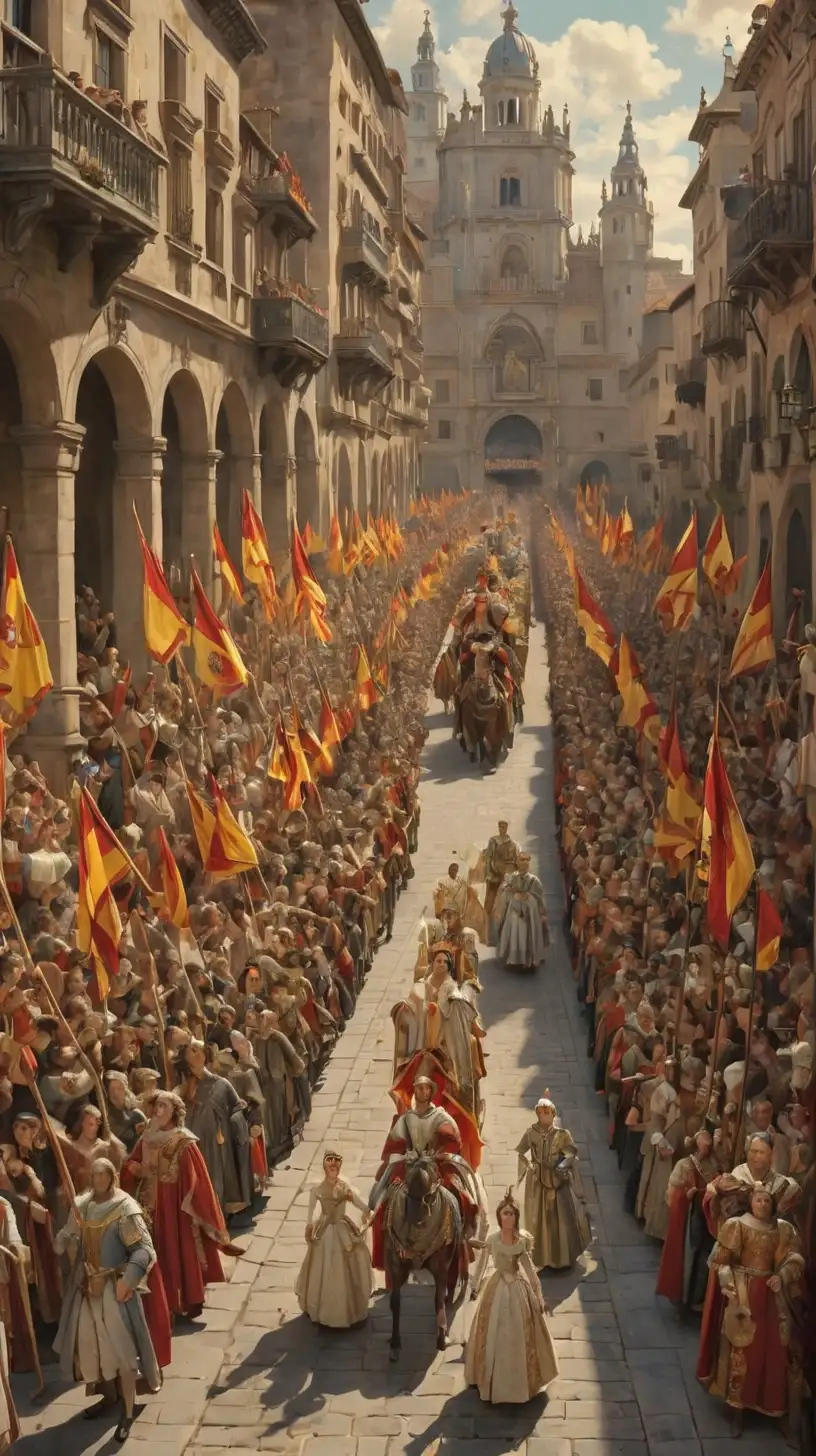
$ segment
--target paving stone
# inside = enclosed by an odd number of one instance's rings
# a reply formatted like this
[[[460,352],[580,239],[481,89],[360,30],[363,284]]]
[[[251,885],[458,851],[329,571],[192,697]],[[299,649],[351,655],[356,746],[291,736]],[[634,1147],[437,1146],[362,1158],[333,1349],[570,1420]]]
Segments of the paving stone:
[[[651,1444],[655,1442],[677,1442],[696,1439],[697,1433],[693,1418],[690,1411],[684,1414],[679,1413],[654,1415],[644,1415],[644,1422],[647,1438]]]

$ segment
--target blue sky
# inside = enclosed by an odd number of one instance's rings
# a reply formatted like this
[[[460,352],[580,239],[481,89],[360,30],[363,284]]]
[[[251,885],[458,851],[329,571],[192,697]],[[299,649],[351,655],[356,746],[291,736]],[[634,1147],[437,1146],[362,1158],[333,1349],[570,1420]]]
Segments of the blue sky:
[[[534,41],[540,67],[543,101],[559,113],[565,101],[569,104],[576,161],[573,213],[586,232],[599,204],[601,181],[615,161],[626,101],[632,100],[637,135],[656,216],[656,247],[688,259],[690,248],[689,218],[676,204],[696,164],[696,149],[686,139],[699,104],[701,85],[712,99],[722,83],[722,45],[729,29],[738,55],[744,45],[754,0],[574,0],[557,6],[552,0],[514,0],[519,11],[518,27]],[[365,13],[376,32],[388,63],[401,71],[407,87],[426,8],[430,8],[444,84],[457,110],[464,85],[475,102],[484,54],[491,40],[501,31],[500,0],[369,0]]]

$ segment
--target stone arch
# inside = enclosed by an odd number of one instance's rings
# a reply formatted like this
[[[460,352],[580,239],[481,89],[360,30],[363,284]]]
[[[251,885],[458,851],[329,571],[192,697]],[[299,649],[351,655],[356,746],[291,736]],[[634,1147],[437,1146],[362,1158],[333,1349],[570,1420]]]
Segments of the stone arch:
[[[806,406],[812,403],[813,386],[811,360],[808,344],[801,327],[797,327],[792,338],[789,356],[788,369],[788,378],[793,386],[801,392]]]
[[[528,287],[530,270],[529,261],[529,255],[526,245],[516,241],[509,241],[502,244],[502,249],[499,273],[501,288],[506,291],[520,291]]]
[[[289,461],[286,420],[283,404],[275,398],[266,401],[261,414],[259,434],[259,448],[261,459],[261,512],[271,551],[285,551],[288,545],[290,520]]]
[[[90,354],[75,378],[74,419],[86,431],[75,481],[75,584],[92,586],[103,610],[114,610],[118,621],[120,647],[130,631],[134,650],[144,650],[136,634],[135,592],[140,603],[141,563],[131,509],[136,505],[143,531],[154,548],[161,554],[160,492],[156,488],[160,457],[153,438],[153,413],[145,376],[131,354],[118,347],[106,346]]]
[[[771,379],[766,416],[769,435],[778,435],[779,416],[778,411],[778,395],[786,383],[786,369],[784,356],[780,354],[775,358],[771,373]]]
[[[241,553],[241,519],[243,490],[248,489],[253,494],[252,462],[254,453],[254,436],[249,407],[242,391],[232,380],[225,389],[216,418],[215,447],[218,457],[216,465],[215,513],[221,536],[233,561],[239,560]]]
[[[375,453],[372,457],[371,479],[367,507],[373,517],[379,515],[380,501],[381,476],[380,469],[380,457]]]
[[[345,539],[350,532],[354,507],[354,495],[351,465],[348,450],[342,441],[339,446],[336,459],[337,473],[337,483],[336,508],[341,531]]]
[[[758,552],[757,571],[756,575],[758,579],[764,567],[771,549],[773,537],[773,526],[770,505],[765,501],[760,507],[758,521]]]
[[[7,510],[7,528],[12,531],[22,568],[25,564],[25,495],[23,481],[23,465],[20,447],[14,438],[23,425],[23,403],[20,379],[14,356],[4,337],[0,332],[0,479],[2,483],[2,504]]]
[[[762,417],[764,410],[764,371],[763,367],[764,357],[758,350],[751,355],[750,372],[750,414],[754,417]]]
[[[298,525],[301,532],[308,522],[319,535],[321,527],[316,444],[314,431],[311,421],[303,408],[297,410],[294,435],[296,470],[296,504]]]
[[[66,417],[54,356],[48,338],[47,323],[35,307],[12,290],[0,290],[0,332],[14,366],[20,403],[20,423],[27,428],[55,423]]]
[[[611,473],[607,464],[603,460],[594,459],[583,466],[579,479],[582,488],[588,485],[599,485],[611,482]]]
[[[539,367],[545,356],[541,342],[532,326],[518,314],[510,314],[500,321],[491,332],[485,350],[485,359],[493,365],[493,385],[495,394],[529,394],[535,391],[538,381]]]
[[[485,474],[495,483],[510,486],[525,486],[540,484],[543,459],[544,444],[541,430],[528,417],[518,414],[506,414],[493,422],[486,433],[484,444]]]
[[[809,621],[811,616],[812,586],[810,485],[799,485],[794,490],[786,531],[785,546],[785,622],[794,607],[794,590],[803,592],[804,621]]]
[[[182,580],[186,574],[185,554],[203,539],[201,531],[191,534],[185,528],[185,486],[194,472],[197,478],[204,474],[209,434],[206,407],[200,384],[190,370],[181,368],[173,374],[167,384],[162,402],[160,433],[166,442],[163,460],[161,503],[163,561],[173,580]],[[209,550],[206,559],[197,562],[198,570],[208,576]],[[188,514],[192,502],[187,503]]]

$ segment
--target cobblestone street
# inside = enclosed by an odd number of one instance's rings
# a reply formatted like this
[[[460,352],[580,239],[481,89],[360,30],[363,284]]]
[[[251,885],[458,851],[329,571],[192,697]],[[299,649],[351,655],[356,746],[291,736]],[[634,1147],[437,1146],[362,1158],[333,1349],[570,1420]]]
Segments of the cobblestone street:
[[[543,628],[532,632],[526,690],[526,721],[508,761],[494,777],[484,777],[464,760],[442,715],[432,716],[424,761],[421,838],[414,880],[400,902],[394,941],[379,952],[358,1008],[326,1070],[303,1141],[274,1175],[268,1203],[230,1284],[213,1291],[200,1326],[174,1339],[174,1359],[162,1392],[146,1403],[128,1444],[165,1456],[271,1451],[300,1456],[497,1456],[510,1451],[533,1456],[725,1456],[733,1450],[723,1407],[710,1400],[694,1381],[697,1327],[680,1324],[653,1292],[659,1249],[623,1210],[623,1188],[615,1159],[607,1149],[604,1113],[594,1092],[583,1027],[561,931],[561,887],[553,834],[551,742]],[[345,1334],[320,1334],[299,1315],[292,1290],[303,1253],[308,1184],[319,1176],[323,1149],[329,1141],[345,1152],[344,1172],[367,1198],[389,1122],[393,1036],[389,1010],[411,981],[418,921],[454,850],[485,843],[499,816],[509,819],[511,834],[530,847],[547,892],[554,941],[544,968],[530,977],[502,972],[483,949],[481,969],[488,1063],[484,1174],[491,1210],[516,1174],[515,1146],[546,1086],[578,1144],[595,1235],[592,1251],[571,1275],[544,1278],[561,1373],[546,1395],[520,1409],[486,1407],[464,1385],[462,1346],[470,1305],[456,1309],[449,1350],[436,1353],[432,1291],[417,1285],[405,1293],[401,1362],[388,1365],[388,1297],[378,1291],[367,1326]],[[82,1423],[83,1390],[58,1384],[56,1366],[47,1366],[48,1400],[38,1405],[22,1397],[20,1456],[113,1451],[112,1432]],[[785,1447],[771,1426],[748,1420],[738,1456],[769,1456]]]

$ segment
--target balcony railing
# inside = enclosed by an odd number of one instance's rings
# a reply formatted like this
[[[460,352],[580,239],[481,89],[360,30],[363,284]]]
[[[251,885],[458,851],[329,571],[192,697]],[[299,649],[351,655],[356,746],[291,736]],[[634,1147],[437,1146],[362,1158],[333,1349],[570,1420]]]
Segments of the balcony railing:
[[[274,221],[279,220],[292,242],[313,237],[318,230],[318,225],[312,213],[310,204],[296,174],[292,172],[269,171],[264,173],[244,175],[243,189],[260,212]]]
[[[706,358],[694,357],[677,365],[675,375],[675,395],[678,403],[693,406],[703,405],[705,401],[707,374]]]
[[[360,225],[343,227],[341,231],[341,263],[348,271],[362,280],[374,286],[387,287],[389,282],[389,262],[388,253],[384,245],[366,223]]]
[[[679,437],[675,435],[655,435],[656,457],[659,463],[670,464],[680,462],[681,442]]]
[[[347,390],[361,390],[369,398],[371,393],[381,391],[394,377],[394,367],[387,339],[373,319],[350,318],[341,321],[338,333],[334,336],[333,347],[337,359],[342,387]]]
[[[543,470],[543,460],[535,458],[487,458],[484,463],[484,472],[489,475],[539,473]]]
[[[744,310],[742,305],[728,299],[720,299],[705,305],[701,312],[701,352],[706,357],[742,357],[745,352],[745,336],[746,332]]]
[[[739,421],[726,429],[723,435],[720,464],[720,480],[723,491],[734,492],[738,488],[741,472],[744,447],[747,437],[746,421]]]
[[[312,377],[326,362],[329,352],[329,321],[315,306],[296,296],[272,297],[257,297],[252,300],[251,326],[253,338],[263,352],[264,362],[285,387],[291,387],[295,380]]]
[[[803,276],[809,276],[813,242],[813,208],[811,183],[793,180],[769,181],[750,206],[733,239],[733,261],[728,281],[733,288],[769,293],[783,299]]]

